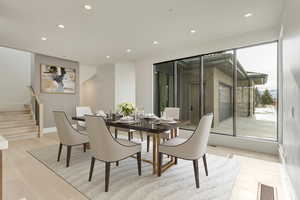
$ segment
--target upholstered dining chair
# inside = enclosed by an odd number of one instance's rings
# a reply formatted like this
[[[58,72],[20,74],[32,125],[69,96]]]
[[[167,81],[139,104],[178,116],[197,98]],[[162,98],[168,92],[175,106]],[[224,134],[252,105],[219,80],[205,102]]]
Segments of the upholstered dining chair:
[[[92,156],[89,177],[89,181],[91,181],[94,167],[95,160],[97,160],[105,162],[105,192],[108,192],[109,187],[110,167],[111,162],[117,162],[121,160],[125,159],[136,154],[137,155],[138,175],[141,176],[141,145],[124,139],[117,139],[113,137],[107,127],[103,118],[95,116],[86,116],[86,120],[88,136],[89,137]]]
[[[79,117],[84,117],[86,115],[91,115],[93,114],[92,109],[88,106],[77,106],[76,109],[76,116]],[[82,130],[86,129],[86,125],[85,121],[77,121],[79,127],[77,128],[81,130]]]
[[[181,119],[180,118],[180,108],[174,107],[165,107],[162,118],[177,120]],[[160,136],[163,140],[164,142],[170,138],[170,134],[171,132],[170,130],[160,134]],[[151,133],[150,135],[148,132],[147,137],[147,152],[149,152],[150,140]]]
[[[163,115],[162,117],[166,118],[170,118],[175,120],[179,120],[180,118],[180,108],[174,107],[166,107],[164,110]]]
[[[213,118],[213,114],[211,113],[205,115],[202,117],[196,130],[191,137],[186,140],[176,137],[167,141],[159,146],[159,159],[158,176],[161,176],[161,169],[163,154],[169,155],[178,158],[187,160],[191,160],[193,161],[195,181],[196,183],[196,188],[199,188],[199,176],[198,163],[198,159],[202,157],[205,169],[206,176],[208,176],[208,171],[206,159],[206,155],[208,140],[212,123]]]
[[[59,163],[63,145],[67,146],[67,154],[66,167],[69,167],[70,163],[71,153],[72,146],[81,145],[83,145],[84,152],[86,152],[87,144],[89,143],[87,135],[80,132],[74,128],[68,119],[66,113],[63,111],[53,111],[58,135],[60,142],[57,160]]]

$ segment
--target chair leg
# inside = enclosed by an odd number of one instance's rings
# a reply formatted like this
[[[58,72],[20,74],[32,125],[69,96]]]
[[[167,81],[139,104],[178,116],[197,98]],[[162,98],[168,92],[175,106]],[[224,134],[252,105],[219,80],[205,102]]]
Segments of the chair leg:
[[[67,160],[66,167],[69,167],[71,155],[71,151],[72,147],[73,146],[69,145],[67,147]]]
[[[128,134],[128,140],[131,141],[131,135],[129,131]]]
[[[194,172],[195,180],[196,184],[196,188],[199,188],[199,173],[198,164],[198,160],[196,159],[197,160],[193,160]]]
[[[163,153],[159,152],[158,165],[158,174],[159,178],[161,175],[162,161],[163,157]]]
[[[116,166],[119,166],[119,161],[116,161]]]
[[[142,143],[143,141],[143,133],[144,132],[140,131],[140,136]]]
[[[95,158],[93,156],[91,159],[90,171],[89,174],[89,183],[92,179],[93,171],[95,162]]]
[[[115,127],[115,138],[119,137],[118,136],[118,131]]]
[[[84,152],[86,152],[87,147],[87,143],[85,143],[84,142],[83,147]]]
[[[206,176],[208,176],[208,170],[207,165],[206,154],[204,154],[203,157],[203,161],[205,169]]]
[[[141,152],[138,152],[137,155],[137,159],[138,171],[138,175],[141,176]]]
[[[110,171],[110,162],[106,162],[105,165],[105,192],[108,192],[109,187],[109,183]]]
[[[61,161],[60,160],[61,152],[62,152],[62,148],[63,144],[61,143],[60,143],[59,148],[57,162]]]
[[[149,152],[150,142],[150,135],[147,135],[147,152]]]

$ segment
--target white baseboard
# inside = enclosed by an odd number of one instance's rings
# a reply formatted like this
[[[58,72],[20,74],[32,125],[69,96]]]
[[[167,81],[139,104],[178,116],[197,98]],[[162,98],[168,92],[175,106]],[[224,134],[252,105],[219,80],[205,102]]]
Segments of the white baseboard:
[[[50,128],[45,128],[43,129],[43,133],[46,134],[50,133],[57,132],[57,128],[55,127],[48,127]]]

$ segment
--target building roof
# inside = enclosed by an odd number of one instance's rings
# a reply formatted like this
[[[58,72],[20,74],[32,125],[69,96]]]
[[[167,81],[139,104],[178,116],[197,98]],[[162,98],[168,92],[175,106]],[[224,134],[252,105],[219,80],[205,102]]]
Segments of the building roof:
[[[227,74],[231,74],[233,69],[234,62],[233,58],[233,54],[229,53],[225,53],[223,54],[212,54],[204,57],[204,64],[208,66],[214,66],[220,64],[224,65],[223,64],[229,65],[233,68],[220,68],[223,72]],[[244,79],[253,80],[256,85],[261,85],[266,83],[268,78],[268,74],[261,73],[257,72],[249,72],[245,70],[238,60],[237,61],[238,80],[242,80]]]

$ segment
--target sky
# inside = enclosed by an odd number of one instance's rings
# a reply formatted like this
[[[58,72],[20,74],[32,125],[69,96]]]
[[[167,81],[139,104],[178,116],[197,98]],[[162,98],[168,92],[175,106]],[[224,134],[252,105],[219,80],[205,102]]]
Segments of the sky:
[[[266,84],[264,85],[258,85],[257,87],[261,90],[268,89],[270,90],[277,89],[277,43],[269,43],[271,44],[266,44],[252,47],[244,48],[237,50],[237,59],[238,59],[240,63],[246,71],[256,72],[268,74],[268,79]]]

